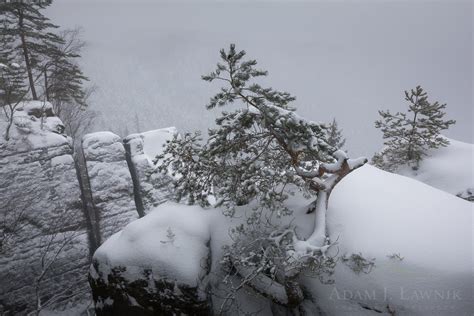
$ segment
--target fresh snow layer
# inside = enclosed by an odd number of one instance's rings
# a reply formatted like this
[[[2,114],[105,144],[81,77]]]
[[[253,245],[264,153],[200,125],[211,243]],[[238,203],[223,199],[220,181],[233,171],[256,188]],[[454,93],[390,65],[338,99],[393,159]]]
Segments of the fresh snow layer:
[[[335,189],[329,201],[328,220],[328,230],[332,241],[338,241],[329,254],[349,255],[361,253],[364,258],[375,258],[375,268],[368,274],[357,274],[340,261],[337,266],[333,285],[323,285],[318,279],[306,277],[302,280],[310,290],[316,301],[328,315],[367,315],[388,312],[387,305],[401,315],[446,315],[447,310],[454,315],[469,315],[472,307],[473,261],[472,221],[473,204],[409,178],[385,172],[374,167],[367,165],[348,175]],[[222,246],[230,243],[229,228],[245,221],[244,208],[238,209],[239,218],[230,219],[222,215],[221,209],[207,209],[167,202],[159,206],[143,218],[135,221],[113,236],[98,249],[94,257],[101,262],[106,262],[108,267],[119,265],[130,267],[150,267],[156,275],[175,279],[194,286],[204,272],[203,260],[209,254],[208,245],[212,256],[211,275],[219,275]],[[296,194],[288,199],[288,206],[293,210],[296,218],[292,221],[301,237],[309,236],[313,228],[314,214],[305,214],[309,201]],[[261,309],[264,316],[270,313],[268,305],[255,295],[246,295],[243,291],[239,296],[243,308],[249,312]],[[399,254],[404,260],[390,259],[391,254]],[[282,225],[291,221],[289,217],[282,220]],[[219,306],[219,299],[215,297],[215,305]],[[219,287],[220,282],[213,285]]]
[[[458,141],[452,139],[448,139],[450,143],[447,147],[443,147],[438,149],[430,150],[427,155],[422,161],[418,170],[413,170],[408,167],[400,169],[397,173],[410,177],[444,191],[454,194],[458,194],[474,187],[474,145]]]
[[[204,276],[201,272],[208,254],[208,249],[206,245],[209,241],[210,237],[209,216],[213,214],[197,206],[185,206],[169,202],[160,206],[142,218],[135,221],[126,226],[123,230],[115,234],[104,243],[93,256],[101,262],[107,262],[108,266],[118,266],[133,267],[143,267],[152,269],[155,279],[164,278],[178,281],[193,286]]]
[[[23,102],[18,105],[17,108],[18,111],[23,111],[28,112],[40,109],[44,111],[48,110],[52,110],[53,108],[51,103],[42,101],[26,101],[28,102]]]
[[[467,315],[472,311],[473,255],[473,204],[431,187],[408,178],[385,172],[371,166],[366,165],[345,178],[335,189],[329,201],[328,224],[331,240],[338,240],[339,255],[360,253],[366,258],[374,258],[376,266],[370,273],[357,275],[343,263],[338,264],[335,276],[335,285],[325,286],[317,282],[312,282],[315,293],[322,305],[330,314],[365,315],[368,311],[360,306],[372,307],[387,313],[387,304],[401,315],[445,315],[450,312],[459,315]],[[402,260],[388,258],[394,254],[399,254]]]
[[[178,134],[176,127],[168,127],[170,128],[165,128],[146,132],[142,133],[144,140],[144,153],[149,159],[154,160],[156,156],[163,153],[164,147],[166,145],[167,141],[172,140],[174,136]]]
[[[111,132],[107,131],[104,131],[100,132],[96,132],[84,135],[83,139],[82,140],[84,149],[85,148],[91,147],[91,144],[95,143],[98,145],[100,145],[104,143],[111,144],[120,141],[120,137],[117,135]]]
[[[337,186],[330,198],[328,216],[330,232],[333,238],[340,234],[345,246],[352,249],[360,248],[370,256],[385,256],[392,253],[401,253],[405,258],[405,262],[424,267],[449,271],[464,271],[472,266],[471,256],[473,248],[470,242],[472,231],[471,221],[473,205],[444,192],[404,177],[385,172],[367,165],[349,175]]]
[[[74,161],[72,156],[70,155],[60,155],[62,156],[57,156],[52,158],[51,160],[51,164],[53,167],[58,166],[65,165],[69,165],[74,164]]]
[[[14,114],[13,123],[10,130],[10,139],[7,143],[3,137],[8,125],[8,121],[3,111],[0,111],[0,146],[5,148],[9,147],[17,151],[27,151],[40,148],[54,147],[64,145],[70,145],[71,139],[62,134],[56,133],[64,126],[61,120],[55,116],[46,116],[42,118],[37,117],[32,114],[44,113],[52,111],[52,106],[49,102],[37,101],[22,102],[18,105]]]
[[[149,131],[142,133],[135,133],[130,135],[125,138],[125,142],[129,144],[131,156],[136,164],[146,163],[149,167],[154,168],[155,166],[153,162],[155,160],[156,156],[162,154],[165,146],[168,141],[172,140],[175,135],[179,135],[175,127],[168,127]]]

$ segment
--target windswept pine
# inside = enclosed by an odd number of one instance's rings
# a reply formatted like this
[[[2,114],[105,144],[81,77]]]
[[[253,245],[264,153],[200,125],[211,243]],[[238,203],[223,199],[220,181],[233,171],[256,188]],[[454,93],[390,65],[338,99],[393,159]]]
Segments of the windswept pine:
[[[175,184],[177,201],[186,200],[191,204],[198,203],[203,206],[226,207],[229,216],[244,216],[235,212],[235,207],[245,205],[252,209],[252,213],[246,215],[248,224],[237,229],[236,243],[227,249],[225,256],[230,271],[237,269],[246,284],[263,296],[271,298],[274,303],[296,313],[305,297],[297,279],[302,272],[318,270],[322,274],[334,266],[334,258],[326,258],[326,251],[332,244],[327,235],[326,226],[326,215],[330,194],[338,183],[354,170],[366,164],[366,158],[349,159],[345,152],[328,144],[328,131],[326,125],[307,120],[297,114],[291,104],[296,99],[289,93],[263,87],[254,81],[259,77],[266,76],[268,72],[256,68],[257,62],[253,60],[245,60],[246,51],[237,51],[233,43],[229,49],[220,51],[220,61],[214,71],[202,77],[204,81],[224,83],[218,93],[211,98],[207,108],[238,106],[236,110],[223,112],[216,120],[217,127],[209,129],[209,138],[203,145],[198,134],[175,137],[166,147],[163,154],[157,158],[160,171],[166,173],[171,169],[180,175]],[[271,210],[276,218],[293,213],[284,202],[297,190],[315,197],[314,205],[307,211],[316,213],[313,233],[306,239],[301,239],[292,226],[285,229],[275,227],[273,221],[264,219],[262,215],[266,210]],[[221,313],[228,310],[226,299],[221,307]],[[245,274],[255,276],[245,281]],[[268,268],[271,273],[264,273]]]

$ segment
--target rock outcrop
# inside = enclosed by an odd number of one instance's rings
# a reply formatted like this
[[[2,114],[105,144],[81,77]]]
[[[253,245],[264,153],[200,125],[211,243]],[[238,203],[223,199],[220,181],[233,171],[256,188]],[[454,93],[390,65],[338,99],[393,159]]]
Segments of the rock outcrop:
[[[119,136],[109,132],[92,133],[85,136],[78,151],[74,154],[70,138],[63,135],[64,127],[61,121],[55,116],[49,103],[34,101],[21,104],[15,114],[8,140],[0,139],[0,315],[23,315],[38,308],[40,302],[43,309],[57,309],[72,301],[82,301],[90,298],[87,277],[92,255],[99,245],[128,224],[169,198],[171,177],[154,173],[153,157],[162,152],[163,144],[176,134],[176,129],[172,128],[131,135],[123,143]],[[128,278],[131,267],[118,265],[110,268],[112,275],[105,283],[101,278],[94,279],[98,302],[115,288],[126,285],[130,288],[137,302],[151,302],[149,308],[168,312],[177,310],[173,301],[179,302],[179,310],[188,313],[201,310],[203,315],[207,313],[207,301],[202,299],[202,290],[189,283],[162,277],[147,267],[141,268],[139,273],[144,279],[132,280]],[[116,307],[129,303],[127,293],[114,296]],[[104,263],[96,260],[94,264],[98,275],[104,275]],[[7,122],[1,118],[0,130],[5,131]],[[115,308],[113,314],[120,313]]]
[[[125,156],[125,151],[120,138],[112,133],[104,132],[89,134],[84,137],[81,150],[74,156],[71,139],[62,134],[64,127],[61,121],[55,116],[49,103],[35,101],[21,104],[15,114],[8,141],[2,138],[0,144],[0,314],[22,314],[35,309],[40,299],[43,308],[57,308],[72,300],[85,300],[90,294],[87,282],[87,274],[92,254],[100,243],[139,216],[135,206],[132,180]],[[6,130],[3,118],[0,122],[0,130]]]
[[[54,116],[42,116],[40,111],[50,110],[50,105],[39,102],[32,102],[21,107],[16,114],[9,141],[0,140],[0,288],[0,313],[21,314],[27,309],[31,310],[40,297],[44,305],[57,303],[86,294],[86,273],[89,262],[88,247],[82,211],[81,195],[69,139],[59,133],[62,123]]]
[[[110,132],[98,132],[85,135],[82,142],[82,149],[86,163],[86,167],[96,213],[98,214],[98,222],[101,240],[105,240],[130,222],[138,217],[138,215],[134,200],[134,192],[132,180],[125,158],[125,151],[122,143],[120,137]]]
[[[145,214],[147,210],[157,206],[167,200],[171,193],[171,177],[155,172],[156,167],[153,161],[157,155],[161,154],[166,141],[170,140],[177,134],[177,130],[173,127],[139,133],[130,135],[123,140],[127,155],[127,160],[132,177],[135,189],[135,198],[138,212]]]
[[[168,202],[151,211],[145,217],[127,225],[124,229],[107,240],[95,253],[90,272],[90,281],[97,315],[208,315],[212,314],[206,286],[206,278],[209,273],[210,263],[210,252],[209,245],[210,237],[207,213],[198,207],[192,206],[183,209],[180,205]]]

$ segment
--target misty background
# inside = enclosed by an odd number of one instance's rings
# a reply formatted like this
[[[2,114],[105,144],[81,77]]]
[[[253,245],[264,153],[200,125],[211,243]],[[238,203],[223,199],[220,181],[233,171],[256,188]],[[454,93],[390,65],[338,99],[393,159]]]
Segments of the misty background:
[[[217,112],[206,111],[204,106],[220,86],[201,81],[200,76],[211,71],[218,60],[218,50],[232,43],[247,51],[248,57],[257,59],[260,67],[270,72],[264,83],[280,90],[288,91],[297,97],[298,113],[314,121],[329,121],[336,118],[347,139],[346,147],[352,155],[371,155],[382,146],[381,133],[373,127],[378,115],[377,110],[407,111],[403,91],[421,85],[427,91],[431,101],[447,103],[447,117],[458,122],[445,133],[450,138],[473,143],[473,77],[473,32],[472,28],[473,6],[472,1],[407,1],[269,2],[224,1],[206,2],[169,2],[145,0],[56,0],[46,12],[49,17],[64,28],[83,27],[83,38],[87,43],[82,60],[84,72],[98,88],[93,98],[93,109],[102,112],[95,130],[111,130],[121,134],[173,126],[183,131],[204,130],[213,125]]]

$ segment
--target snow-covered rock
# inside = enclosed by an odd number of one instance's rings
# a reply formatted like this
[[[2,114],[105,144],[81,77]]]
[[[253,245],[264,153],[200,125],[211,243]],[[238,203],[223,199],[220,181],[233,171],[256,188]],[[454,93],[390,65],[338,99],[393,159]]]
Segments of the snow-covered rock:
[[[94,206],[99,216],[99,226],[102,240],[104,240],[133,220],[139,217],[134,200],[132,179],[125,158],[125,151],[122,143],[120,137],[110,132],[96,132],[84,136],[82,142],[82,148],[86,164]]]
[[[325,285],[313,278],[306,277],[302,280],[321,312],[330,315],[354,315],[389,314],[394,312],[398,315],[469,315],[472,310],[472,266],[473,243],[472,239],[473,211],[471,203],[412,179],[388,173],[367,165],[357,170],[340,182],[329,199],[328,230],[333,241],[339,240],[328,254],[348,257],[357,254],[375,264],[370,273],[354,273],[354,262],[340,260],[335,271],[333,285]],[[97,250],[91,270],[92,287],[99,310],[112,311],[133,306],[162,311],[162,307],[149,296],[141,294],[153,292],[160,297],[166,292],[153,286],[159,279],[174,280],[199,288],[209,287],[213,293],[223,284],[211,281],[214,276],[219,274],[222,246],[230,243],[229,229],[245,220],[245,216],[232,219],[223,216],[220,209],[203,209],[169,202],[161,205],[145,217],[130,224],[121,232],[116,234]],[[305,214],[310,201],[295,195],[287,203],[294,213],[298,233],[304,238],[313,230],[314,214]],[[244,291],[238,297],[240,306],[244,312],[260,311],[260,315],[271,315],[270,303]],[[175,303],[165,300],[168,309],[177,308],[180,297],[172,296]],[[219,297],[213,297],[213,308],[219,310]],[[209,271],[203,263],[211,262]],[[208,279],[202,276],[208,271]],[[311,309],[315,314],[319,313],[315,308]]]
[[[58,306],[47,301],[51,298],[60,303],[87,296],[87,272],[91,251],[104,240],[139,216],[134,201],[133,183],[122,142],[117,135],[107,132],[88,134],[83,138],[81,155],[76,156],[80,161],[74,162],[71,139],[62,134],[65,126],[54,114],[50,103],[37,101],[21,103],[15,113],[8,140],[0,139],[0,313],[20,314],[26,310],[31,310],[36,303],[34,291],[35,280],[42,272],[41,259],[44,254],[46,265],[58,250],[60,254],[42,280],[39,289],[45,309],[54,309]],[[165,177],[149,183],[149,191],[154,199],[152,205],[161,204],[166,194],[157,183],[167,184]],[[145,145],[145,151],[141,156],[135,152],[137,167],[143,158],[152,159],[155,154],[152,147]],[[151,144],[145,140],[150,138],[156,141],[155,133],[144,133],[140,138],[143,144]],[[0,114],[0,130],[5,131],[9,121]],[[152,167],[150,163],[139,169],[143,177]]]
[[[85,286],[88,263],[88,247],[82,210],[80,190],[75,168],[70,140],[60,133],[62,122],[53,115],[50,103],[36,102],[20,104],[15,116],[9,140],[0,139],[0,271],[0,313],[8,311],[12,314],[23,313],[24,309],[35,304],[34,281],[41,273],[41,257],[46,254],[46,258],[50,259],[59,247],[65,246],[43,279],[39,290],[45,302],[48,295],[60,293],[65,294],[59,302],[68,300],[66,296]],[[5,131],[7,122],[0,115],[0,130]],[[75,289],[71,290],[71,284],[77,285]],[[64,245],[66,238],[68,242]]]
[[[2,148],[10,149],[14,151],[29,151],[32,149],[41,148],[56,147],[68,142],[65,135],[62,134],[64,130],[64,126],[60,119],[54,115],[51,103],[40,101],[29,101],[18,104],[14,114],[12,126],[10,130],[10,139],[7,143],[2,136]],[[0,118],[0,129],[4,135],[7,128],[7,120],[3,114]]]
[[[392,309],[398,315],[469,315],[473,309],[473,239],[472,234],[474,205],[452,195],[411,179],[388,173],[367,165],[354,172],[343,180],[336,188],[329,202],[328,225],[332,241],[338,239],[338,253],[348,255],[361,253],[364,258],[375,259],[375,266],[370,273],[355,274],[347,264],[339,263],[336,270],[334,285],[326,286],[311,281],[312,288],[322,308],[331,315],[366,315],[370,312],[367,308],[387,313]]]
[[[131,223],[121,231],[113,235],[96,251],[91,268],[90,279],[98,315],[112,315],[118,313],[138,313],[151,310],[154,314],[173,315],[171,314],[209,315],[209,305],[203,280],[209,272],[210,217],[214,214],[196,206],[188,207],[169,202],[162,205],[142,218]]]
[[[127,155],[127,159],[134,184],[135,189],[138,190],[135,194],[137,204],[137,208],[142,208],[143,212],[160,204],[167,200],[170,195],[170,189],[171,177],[155,172],[156,167],[153,162],[156,156],[163,152],[163,148],[167,141],[172,139],[177,133],[176,127],[169,128],[159,129],[130,135],[124,139],[124,144]]]
[[[430,150],[420,163],[419,169],[415,170],[409,167],[403,167],[396,171],[399,174],[410,177],[434,187],[452,194],[466,197],[467,198],[473,195],[468,193],[474,191],[474,145],[458,141],[449,138],[449,145],[438,149]]]

